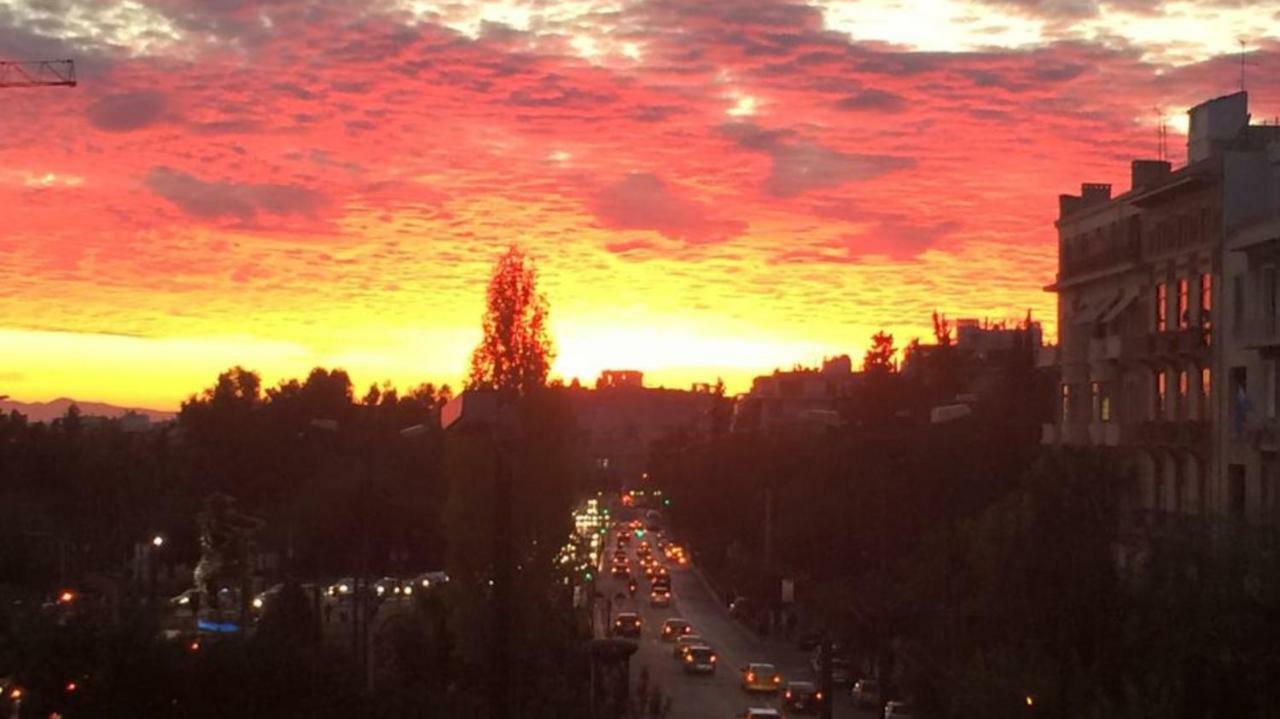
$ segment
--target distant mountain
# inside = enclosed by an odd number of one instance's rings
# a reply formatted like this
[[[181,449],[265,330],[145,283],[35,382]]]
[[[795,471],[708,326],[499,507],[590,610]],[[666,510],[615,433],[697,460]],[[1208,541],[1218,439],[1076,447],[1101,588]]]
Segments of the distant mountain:
[[[47,422],[65,415],[70,405],[76,404],[83,416],[91,416],[115,418],[131,412],[147,416],[152,421],[162,421],[174,418],[176,413],[140,408],[127,408],[99,402],[79,401],[68,398],[60,398],[47,402],[37,402],[27,403],[10,400],[0,400],[0,410],[7,414],[13,409],[26,416],[30,422]]]

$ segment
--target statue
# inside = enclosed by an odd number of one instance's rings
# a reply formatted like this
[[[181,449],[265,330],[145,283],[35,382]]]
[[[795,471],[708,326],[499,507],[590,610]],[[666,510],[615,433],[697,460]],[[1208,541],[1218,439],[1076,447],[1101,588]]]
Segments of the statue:
[[[198,615],[220,621],[223,615],[219,600],[219,584],[229,584],[243,590],[250,570],[249,563],[252,535],[264,525],[263,520],[238,512],[233,506],[234,499],[226,494],[216,493],[206,498],[204,510],[197,516],[201,550],[201,557],[194,571],[194,580],[198,591],[199,605]]]

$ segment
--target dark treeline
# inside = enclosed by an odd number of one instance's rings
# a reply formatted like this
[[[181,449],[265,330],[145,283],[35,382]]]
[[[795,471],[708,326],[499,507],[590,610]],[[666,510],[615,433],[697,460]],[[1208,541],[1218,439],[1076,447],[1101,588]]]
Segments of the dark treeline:
[[[373,387],[357,399],[347,374],[340,370],[315,369],[303,380],[289,380],[264,390],[257,374],[235,367],[219,376],[214,385],[186,401],[173,424],[130,432],[121,422],[82,418],[76,410],[48,424],[30,423],[18,413],[0,418],[0,492],[8,518],[0,528],[0,581],[47,588],[88,572],[117,569],[127,561],[134,546],[159,532],[169,539],[165,562],[193,564],[198,557],[194,518],[205,498],[218,491],[235,499],[239,510],[266,521],[259,548],[279,555],[284,568],[309,577],[351,573],[358,541],[361,480],[368,480],[376,521],[369,536],[378,570],[440,568],[445,546],[438,519],[448,491],[439,472],[443,437],[436,417],[449,392],[425,384],[401,396],[392,386]],[[416,425],[423,429],[406,438],[399,430]]]

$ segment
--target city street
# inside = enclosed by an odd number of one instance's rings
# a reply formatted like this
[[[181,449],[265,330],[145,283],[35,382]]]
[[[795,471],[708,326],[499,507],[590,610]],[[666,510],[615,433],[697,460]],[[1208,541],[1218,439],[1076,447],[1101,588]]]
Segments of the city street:
[[[727,607],[721,605],[693,567],[682,568],[669,563],[672,579],[672,605],[668,608],[649,608],[647,583],[642,572],[639,577],[641,588],[634,600],[613,601],[613,613],[637,610],[643,620],[640,648],[631,659],[631,685],[634,690],[644,669],[648,668],[650,683],[672,699],[671,719],[703,719],[740,717],[748,707],[773,707],[781,710],[781,695],[749,694],[741,688],[739,669],[749,662],[773,662],[785,679],[816,681],[808,662],[808,654],[789,643],[761,641],[728,615]],[[687,675],[672,654],[672,645],[659,639],[662,622],[671,617],[685,618],[718,654],[717,669],[713,675]],[[873,713],[854,711],[848,696],[848,687],[837,686],[833,717],[848,719],[873,717]],[[600,589],[608,597],[615,597],[618,592],[626,593],[626,581],[605,576]],[[632,567],[637,567],[632,549]]]

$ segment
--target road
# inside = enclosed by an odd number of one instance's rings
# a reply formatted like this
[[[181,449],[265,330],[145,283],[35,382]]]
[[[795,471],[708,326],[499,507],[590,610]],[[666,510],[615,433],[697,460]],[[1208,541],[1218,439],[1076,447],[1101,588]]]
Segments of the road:
[[[613,612],[636,611],[642,616],[642,632],[638,650],[631,660],[631,683],[633,692],[646,668],[651,682],[673,701],[670,719],[712,719],[740,717],[748,707],[773,707],[781,710],[781,696],[750,695],[741,689],[738,669],[749,662],[769,662],[778,667],[786,681],[790,679],[816,681],[808,662],[808,654],[787,643],[762,641],[728,616],[727,608],[718,601],[695,568],[678,568],[673,562],[666,562],[672,574],[672,603],[670,608],[650,608],[642,569],[639,575],[641,589],[635,600],[613,601]],[[669,617],[684,617],[718,654],[717,669],[713,675],[686,675],[672,653],[672,645],[659,639],[662,622]],[[848,687],[836,687],[833,716],[841,719],[870,718],[873,713],[854,711],[848,696]],[[625,581],[611,578],[606,574],[601,590],[607,598],[626,591]],[[633,547],[630,551],[633,570],[639,567]]]

